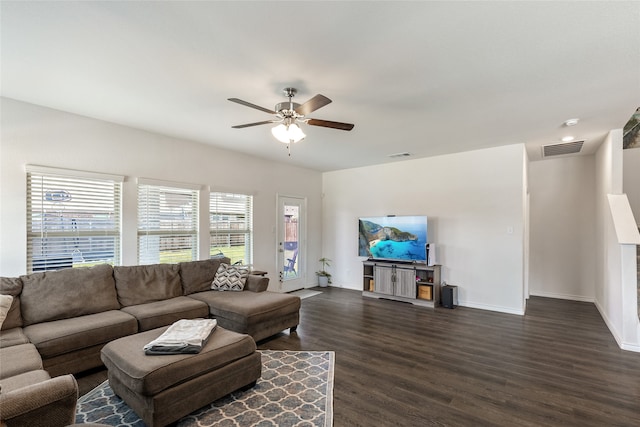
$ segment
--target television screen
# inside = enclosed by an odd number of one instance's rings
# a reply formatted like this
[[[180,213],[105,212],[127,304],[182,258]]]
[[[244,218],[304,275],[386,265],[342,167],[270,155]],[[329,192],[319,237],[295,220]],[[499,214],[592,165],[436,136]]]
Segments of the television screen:
[[[427,216],[385,216],[383,217],[369,217],[359,218],[359,256],[367,257],[375,259],[397,260],[423,262],[427,261],[426,245],[428,240],[427,229]]]

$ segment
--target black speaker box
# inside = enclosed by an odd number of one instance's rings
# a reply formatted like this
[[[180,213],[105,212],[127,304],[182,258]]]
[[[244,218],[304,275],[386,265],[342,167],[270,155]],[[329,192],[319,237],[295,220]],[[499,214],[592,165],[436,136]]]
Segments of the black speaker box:
[[[442,306],[446,308],[452,309],[458,306],[458,291],[457,286],[446,285],[442,287]]]

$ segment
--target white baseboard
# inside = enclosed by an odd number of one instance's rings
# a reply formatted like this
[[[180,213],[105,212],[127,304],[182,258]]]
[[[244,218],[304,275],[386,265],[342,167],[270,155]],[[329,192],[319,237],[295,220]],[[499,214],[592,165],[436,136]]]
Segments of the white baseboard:
[[[586,302],[594,303],[595,301],[594,297],[589,297],[577,295],[565,294],[550,292],[530,292],[530,296],[537,296],[542,297],[559,299]]]
[[[465,301],[459,301],[459,306],[463,306],[465,307],[485,310],[518,315],[525,315],[524,310],[519,310],[508,307],[489,305],[485,304],[481,304]]]
[[[606,315],[604,310],[596,299],[595,305],[609,330],[619,347],[623,350],[624,343],[621,336],[619,335],[617,330],[614,328],[613,324]]]
[[[619,347],[620,348],[627,351],[640,352],[640,345],[634,344],[625,343],[624,341],[618,332],[613,326],[613,324],[605,314],[604,310],[603,310],[598,301],[595,301],[595,305],[604,321],[610,332],[614,338]]]
[[[634,352],[639,352],[640,354],[640,346],[638,345],[623,344],[621,347],[621,349]]]

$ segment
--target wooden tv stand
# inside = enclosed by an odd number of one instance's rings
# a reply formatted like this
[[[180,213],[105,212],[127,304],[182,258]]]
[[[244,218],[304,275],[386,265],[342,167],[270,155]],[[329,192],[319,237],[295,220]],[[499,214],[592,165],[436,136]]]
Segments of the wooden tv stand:
[[[440,302],[440,293],[441,279],[439,265],[429,266],[423,263],[416,263],[397,261],[368,260],[363,262],[363,296],[378,298],[383,298],[412,303],[416,305],[428,307],[436,307]]]

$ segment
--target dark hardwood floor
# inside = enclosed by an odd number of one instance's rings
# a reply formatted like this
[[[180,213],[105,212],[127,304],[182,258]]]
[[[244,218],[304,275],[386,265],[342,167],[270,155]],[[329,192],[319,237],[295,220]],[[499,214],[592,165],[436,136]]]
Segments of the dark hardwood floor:
[[[441,308],[433,310],[396,302],[363,298],[359,292],[329,287],[321,295],[303,300],[301,323],[296,335],[281,334],[273,339],[259,343],[261,349],[335,350],[336,354],[334,398],[334,426],[502,425],[506,426],[549,425],[601,426],[608,425],[640,425],[640,354],[620,350],[593,304],[534,297],[530,299],[525,317],[460,307],[453,310]]]
[[[392,301],[363,298],[360,292],[335,288],[322,288],[322,294],[303,300],[300,325],[296,333],[285,332],[258,343],[259,349],[334,350],[336,355],[334,395],[334,426],[534,426],[640,426],[640,354],[620,350],[593,304],[535,297],[530,299],[525,317],[460,307],[450,310],[442,308],[430,309]],[[104,379],[104,372],[99,372],[80,380],[82,391],[88,391],[94,383]]]

